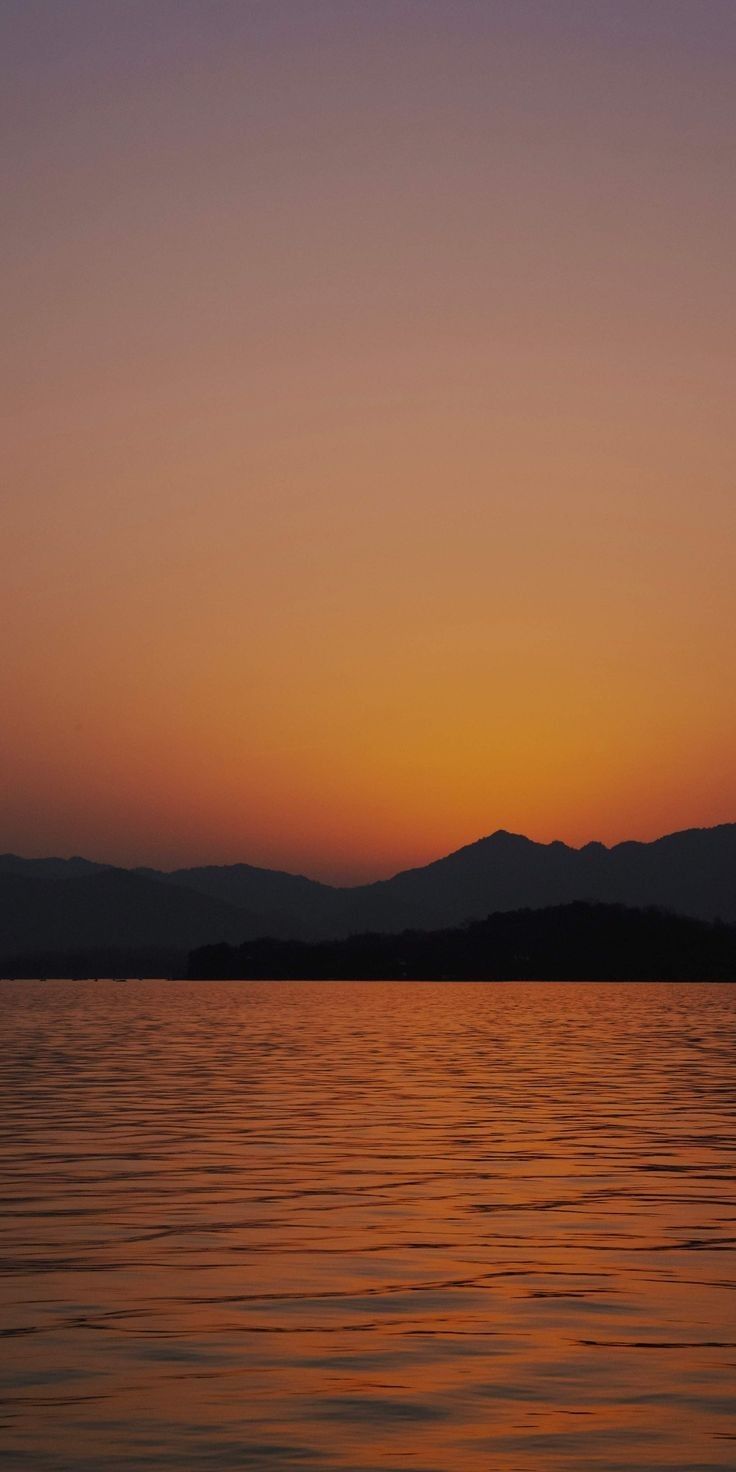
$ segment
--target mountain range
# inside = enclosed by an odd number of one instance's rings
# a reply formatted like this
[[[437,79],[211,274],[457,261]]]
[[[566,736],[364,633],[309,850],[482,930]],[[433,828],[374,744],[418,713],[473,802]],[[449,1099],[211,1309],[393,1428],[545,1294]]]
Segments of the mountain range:
[[[609,847],[594,842],[577,849],[560,842],[543,844],[501,830],[426,866],[405,871],[389,879],[353,887],[332,886],[304,877],[242,864],[184,868],[171,871],[120,868],[81,858],[28,858],[0,855],[0,957],[4,971],[18,970],[21,957],[159,949],[172,957],[206,944],[237,944],[259,937],[312,941],[331,940],[367,932],[397,933],[406,929],[437,930],[505,911],[541,908],[580,902],[662,907],[683,916],[736,923],[736,823],[673,833],[650,843],[626,842]]]

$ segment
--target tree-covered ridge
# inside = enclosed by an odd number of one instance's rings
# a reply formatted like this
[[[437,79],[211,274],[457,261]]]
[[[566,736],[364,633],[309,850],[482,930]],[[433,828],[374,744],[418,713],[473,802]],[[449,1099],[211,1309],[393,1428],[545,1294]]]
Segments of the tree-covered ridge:
[[[654,908],[642,909],[580,902],[537,910],[523,909],[490,915],[485,920],[438,931],[406,931],[397,935],[371,933],[319,944],[260,938],[235,947],[224,944],[196,949],[189,957],[188,977],[210,979],[371,979],[482,980],[540,979],[561,980],[736,980],[736,927],[690,919]]]

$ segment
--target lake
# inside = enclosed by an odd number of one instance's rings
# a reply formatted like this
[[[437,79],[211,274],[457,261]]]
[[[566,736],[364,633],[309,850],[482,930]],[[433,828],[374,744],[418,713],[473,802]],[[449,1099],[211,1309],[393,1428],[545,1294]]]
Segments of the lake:
[[[716,1472],[736,1466],[736,986],[700,985],[66,982],[0,982],[2,1048],[0,1126],[2,1290],[0,1466],[44,1472],[136,1469],[392,1472],[638,1472]]]

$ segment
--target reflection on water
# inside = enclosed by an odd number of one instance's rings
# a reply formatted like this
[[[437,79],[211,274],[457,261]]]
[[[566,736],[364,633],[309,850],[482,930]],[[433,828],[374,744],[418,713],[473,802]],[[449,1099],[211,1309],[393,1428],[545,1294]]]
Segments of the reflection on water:
[[[734,1190],[736,987],[699,986],[128,983],[4,983],[0,1133],[3,1336],[0,1384],[0,1466],[67,1472],[151,1468],[456,1472],[642,1469],[699,1472],[736,1467],[736,1194]]]

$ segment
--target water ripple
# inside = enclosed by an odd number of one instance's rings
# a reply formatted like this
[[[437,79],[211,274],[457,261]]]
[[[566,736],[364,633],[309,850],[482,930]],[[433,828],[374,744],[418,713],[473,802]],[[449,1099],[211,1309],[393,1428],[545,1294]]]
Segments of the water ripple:
[[[1,1466],[45,1472],[242,1469],[356,1472],[589,1472],[735,1472],[733,1289],[736,1285],[736,986],[135,983],[122,988],[102,983],[0,983],[3,1031],[0,1077]]]

